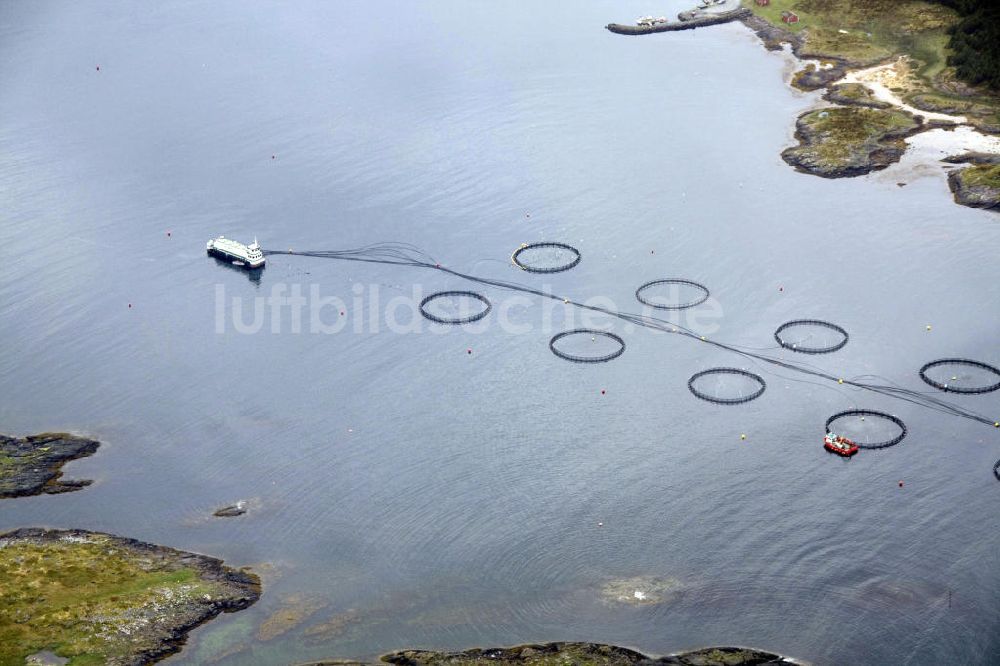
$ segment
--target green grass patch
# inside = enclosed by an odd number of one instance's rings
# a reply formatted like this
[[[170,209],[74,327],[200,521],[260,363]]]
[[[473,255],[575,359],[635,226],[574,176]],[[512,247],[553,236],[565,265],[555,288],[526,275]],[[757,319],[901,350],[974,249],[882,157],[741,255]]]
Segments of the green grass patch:
[[[973,165],[963,170],[960,175],[964,183],[970,186],[979,187],[988,187],[1000,191],[1000,165]]]
[[[28,655],[46,649],[69,659],[74,666],[100,663],[134,653],[136,643],[146,639],[141,630],[144,621],[153,621],[173,604],[214,591],[214,585],[202,582],[194,569],[173,567],[159,559],[146,560],[98,537],[93,537],[89,542],[63,541],[38,544],[25,542],[11,543],[0,550],[0,666],[22,665]],[[119,630],[130,625],[136,626],[134,639]]]
[[[933,76],[946,66],[948,27],[958,22],[958,14],[949,8],[923,0],[772,0],[769,6],[759,7],[751,0],[743,0],[744,5],[769,22],[792,32],[802,34],[804,40],[803,53],[810,56],[835,56],[861,63],[873,63],[895,55],[907,55],[922,62],[925,76]],[[799,16],[799,23],[786,24],[781,21],[782,11],[792,11]]]

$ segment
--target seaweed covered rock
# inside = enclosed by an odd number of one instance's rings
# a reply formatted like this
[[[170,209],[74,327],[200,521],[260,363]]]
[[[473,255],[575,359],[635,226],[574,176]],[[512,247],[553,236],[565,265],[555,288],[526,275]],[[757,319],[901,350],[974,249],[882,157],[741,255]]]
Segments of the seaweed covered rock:
[[[829,178],[853,177],[884,168],[898,161],[905,151],[904,138],[924,129],[922,121],[911,114],[901,110],[884,110],[856,107],[834,107],[805,113],[798,118],[796,125],[796,137],[801,145],[786,149],[782,154],[783,159],[800,171]]]
[[[218,559],[111,535],[80,530],[52,530],[28,528],[0,534],[0,664],[22,664],[31,655],[46,651],[75,663],[131,665],[151,663],[179,650],[190,630],[224,612],[234,612],[248,607],[259,599],[261,585],[256,574],[227,567]]]
[[[0,498],[8,498],[43,494],[53,494],[78,490],[90,484],[90,480],[61,480],[63,465],[75,459],[92,455],[100,445],[97,441],[64,433],[44,433],[23,438],[17,438],[0,435]]]

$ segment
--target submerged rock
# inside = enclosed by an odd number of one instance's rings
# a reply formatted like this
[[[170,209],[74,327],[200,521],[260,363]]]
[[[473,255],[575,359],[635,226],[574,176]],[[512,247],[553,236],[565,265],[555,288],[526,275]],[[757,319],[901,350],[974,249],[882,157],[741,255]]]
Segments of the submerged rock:
[[[257,632],[257,638],[262,641],[267,641],[286,633],[301,624],[318,611],[325,607],[325,603],[317,599],[303,597],[296,595],[284,599],[280,607],[261,623]]]
[[[656,658],[648,656],[630,649],[611,645],[592,643],[555,642],[551,643],[522,645],[508,648],[474,649],[458,652],[441,652],[422,650],[405,650],[381,656],[381,662],[403,666],[480,666],[485,663],[501,666],[546,666],[565,664],[577,666],[622,666],[663,664],[681,666],[772,666],[795,663],[776,654],[739,647],[723,647],[709,648]],[[310,663],[302,666],[340,666],[360,663],[331,660]]]
[[[100,445],[97,441],[65,433],[43,433],[22,438],[16,438],[0,435],[0,498],[10,498],[43,494],[54,494],[78,490],[92,483],[88,480],[61,480],[63,465],[72,460],[92,455]]]
[[[180,650],[190,630],[224,612],[240,611],[258,600],[261,587],[257,575],[227,567],[218,559],[107,534],[78,530],[52,530],[28,528],[0,534],[0,635],[0,663],[24,663],[30,659],[69,658],[73,663],[148,664]]]
[[[662,603],[677,596],[682,589],[682,584],[677,579],[642,576],[623,579],[617,579],[606,582],[601,588],[601,596],[604,601],[618,604],[633,605],[650,605]]]
[[[852,177],[883,169],[899,160],[905,151],[905,138],[925,129],[921,120],[908,112],[897,110],[881,110],[857,107],[833,107],[804,113],[798,118],[796,136],[801,145],[782,151],[782,159],[800,171],[828,178]]]

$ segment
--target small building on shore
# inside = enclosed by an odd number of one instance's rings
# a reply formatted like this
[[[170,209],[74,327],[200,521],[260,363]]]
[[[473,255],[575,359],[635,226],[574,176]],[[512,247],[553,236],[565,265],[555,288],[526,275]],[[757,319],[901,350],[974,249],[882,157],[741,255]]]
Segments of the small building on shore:
[[[781,19],[783,23],[789,24],[798,23],[799,19],[798,15],[791,11],[786,10],[781,12]],[[769,2],[769,0],[764,1]]]

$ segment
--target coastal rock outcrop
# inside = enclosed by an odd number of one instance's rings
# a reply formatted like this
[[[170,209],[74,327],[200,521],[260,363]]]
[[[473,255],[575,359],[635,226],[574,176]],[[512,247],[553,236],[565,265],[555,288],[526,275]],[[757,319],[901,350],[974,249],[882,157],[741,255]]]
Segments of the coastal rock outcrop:
[[[65,433],[44,433],[21,438],[17,438],[0,435],[0,498],[7,498],[68,492],[78,490],[90,484],[90,480],[62,480],[62,466],[72,460],[94,454],[100,445],[97,441]]]
[[[179,650],[190,630],[222,613],[243,610],[259,600],[260,579],[253,573],[224,566],[222,560],[116,536],[82,530],[55,530],[27,528],[0,534],[0,614],[0,663],[24,663],[28,657],[43,650],[79,663],[134,665],[151,663]]]
[[[974,164],[968,167],[952,171],[948,175],[948,184],[956,202],[962,205],[977,208],[982,208],[1000,212],[1000,164],[986,164]]]
[[[901,110],[882,110],[858,107],[833,107],[806,112],[796,122],[796,137],[801,144],[782,151],[782,158],[798,170],[827,178],[853,177],[884,168],[900,159],[906,148],[903,139],[925,128],[920,118]]]

